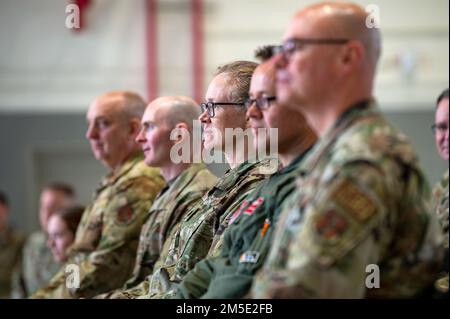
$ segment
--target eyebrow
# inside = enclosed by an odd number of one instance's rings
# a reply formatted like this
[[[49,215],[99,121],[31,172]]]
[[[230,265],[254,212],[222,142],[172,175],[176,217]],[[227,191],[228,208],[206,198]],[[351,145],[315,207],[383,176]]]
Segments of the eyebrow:
[[[156,123],[152,121],[145,121],[141,123],[141,125],[147,127],[151,124],[156,125]]]

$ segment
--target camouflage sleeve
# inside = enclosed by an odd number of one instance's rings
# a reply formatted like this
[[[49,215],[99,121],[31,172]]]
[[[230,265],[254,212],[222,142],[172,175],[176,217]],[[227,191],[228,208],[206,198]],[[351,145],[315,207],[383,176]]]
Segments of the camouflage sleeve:
[[[135,260],[137,245],[141,228],[147,212],[160,188],[147,185],[136,185],[122,189],[111,195],[109,201],[103,209],[103,220],[91,224],[84,237],[97,238],[100,232],[101,236],[95,250],[86,254],[81,251],[76,251],[69,262],[77,267],[79,275],[79,287],[66,288],[66,276],[64,268],[56,275],[48,287],[40,290],[32,297],[51,298],[76,298],[80,297],[89,298],[121,287],[130,275]],[[152,194],[148,194],[150,189],[154,190]]]
[[[218,233],[214,234],[215,223],[217,222],[214,214],[210,214],[210,218],[206,218],[184,250],[177,263],[173,275],[171,276],[175,282],[180,282],[188,272],[192,270],[198,262],[208,256],[218,256],[222,250],[223,244],[224,236],[228,227],[230,217],[240,206],[242,202],[255,188],[260,180],[255,181],[245,188],[241,189],[239,197],[231,203],[223,214],[224,218],[221,224],[222,228]]]
[[[136,299],[140,297],[153,295],[150,288],[150,283],[153,277],[152,275],[149,275],[138,284],[132,283],[135,285],[130,285],[131,281],[125,285],[125,289],[121,289],[114,292],[110,294],[103,296],[103,298],[114,299]],[[170,234],[173,234],[178,229],[182,219],[181,217],[188,211],[196,205],[198,201],[202,196],[204,192],[189,192],[183,199],[180,203],[173,215],[175,220],[171,227],[166,231]],[[167,255],[163,247],[163,250],[159,256],[155,256],[154,264],[158,261],[159,257],[163,258]],[[161,289],[156,289],[157,292]],[[151,220],[147,221],[151,223]],[[170,240],[171,238],[166,239]]]
[[[397,221],[385,219],[389,210],[397,208],[385,206],[386,184],[391,182],[376,167],[362,163],[353,163],[351,167],[342,167],[335,176],[317,186],[312,194],[305,190],[302,198],[296,197],[286,205],[278,225],[271,251],[265,266],[257,275],[252,290],[252,297],[257,298],[359,298],[364,296],[367,265],[376,263],[382,252],[384,241],[389,240],[390,236],[388,232],[379,232],[374,230],[384,223],[389,224]]]

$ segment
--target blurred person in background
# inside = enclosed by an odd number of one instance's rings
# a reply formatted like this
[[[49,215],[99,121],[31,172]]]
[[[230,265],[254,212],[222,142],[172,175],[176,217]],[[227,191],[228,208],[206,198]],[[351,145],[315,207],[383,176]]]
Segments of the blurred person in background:
[[[445,255],[444,264],[439,278],[435,283],[435,287],[437,291],[436,298],[444,297],[448,298],[449,270],[448,256],[449,248],[449,170],[447,169],[442,178],[433,189],[433,206],[438,218],[444,234],[444,240],[443,244],[445,249]],[[448,167],[449,153],[449,90],[447,87],[439,96],[436,103],[435,122],[432,126],[437,150],[442,159],[446,162]]]
[[[12,298],[25,298],[29,296],[48,282],[61,266],[61,264],[53,259],[52,253],[47,244],[47,227],[49,218],[58,210],[72,203],[76,194],[71,186],[65,183],[56,182],[46,185],[40,194],[40,202],[39,215],[40,229],[30,235],[25,244],[22,254],[19,267],[14,272]]]
[[[76,231],[84,211],[84,206],[73,205],[72,206],[68,206],[57,211],[49,218],[48,222],[47,231],[48,239],[47,244],[53,255],[54,260],[59,263],[66,262],[68,259],[68,252],[70,247],[74,241]]]
[[[13,271],[19,260],[21,251],[24,241],[24,237],[12,228],[9,223],[10,213],[10,208],[7,196],[2,192],[0,192],[0,299],[7,298],[10,296],[11,286],[11,278]]]

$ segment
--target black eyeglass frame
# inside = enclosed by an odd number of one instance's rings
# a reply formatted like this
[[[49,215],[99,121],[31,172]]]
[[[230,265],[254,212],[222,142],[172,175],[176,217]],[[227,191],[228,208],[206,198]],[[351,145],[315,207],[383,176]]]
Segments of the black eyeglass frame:
[[[438,131],[442,133],[449,129],[448,124],[447,127],[437,124],[432,124],[431,126],[431,130],[435,136]]]
[[[348,43],[351,39],[339,38],[292,38],[287,40],[287,41],[280,45],[274,46],[272,49],[272,56],[282,53],[285,58],[289,59],[295,51],[302,49],[303,46],[308,45],[342,45]]]
[[[204,102],[200,103],[200,106],[203,114],[206,110],[208,114],[208,115],[210,118],[214,118],[215,116],[215,110],[217,106],[245,106],[245,103],[243,102],[213,102],[209,101],[211,102]]]
[[[260,110],[264,110],[269,108],[271,102],[276,100],[278,98],[275,96],[271,96],[269,97],[261,97],[254,99],[248,98],[244,103],[244,104],[247,110],[248,109],[255,103],[256,107]],[[261,101],[265,101],[262,103],[265,105],[261,105]]]

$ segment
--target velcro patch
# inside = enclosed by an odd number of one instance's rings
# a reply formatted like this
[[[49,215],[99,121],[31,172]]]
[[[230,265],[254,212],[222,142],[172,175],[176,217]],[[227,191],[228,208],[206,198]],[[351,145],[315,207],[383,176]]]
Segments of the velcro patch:
[[[127,204],[121,207],[120,207],[117,213],[117,221],[121,224],[128,224],[133,218],[134,212],[131,204]]]
[[[263,197],[259,197],[259,198],[252,202],[252,204],[245,210],[244,215],[252,215],[259,206],[261,206],[264,201],[264,199]]]
[[[338,213],[333,210],[330,210],[323,214],[324,215],[319,216],[315,224],[316,229],[317,233],[329,243],[335,243],[339,241],[342,236],[348,228],[348,223],[343,216],[339,215]]]
[[[260,253],[255,251],[246,251],[248,252],[244,252],[240,257],[240,258],[239,262],[241,263],[256,264],[258,261],[260,257]]]
[[[348,180],[344,180],[337,188],[337,189],[332,196],[336,202],[338,204],[347,211],[359,221],[364,221],[376,213],[376,208],[372,200],[355,185],[355,184]]]

